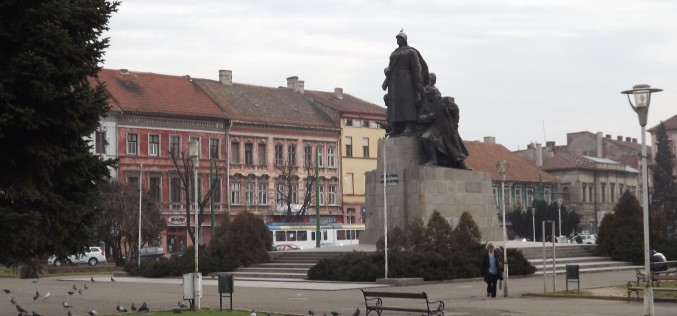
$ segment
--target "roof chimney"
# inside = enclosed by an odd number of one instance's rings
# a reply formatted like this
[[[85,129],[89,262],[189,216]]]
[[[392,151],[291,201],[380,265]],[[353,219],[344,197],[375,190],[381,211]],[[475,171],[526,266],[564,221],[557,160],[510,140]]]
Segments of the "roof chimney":
[[[610,134],[606,134],[605,137],[605,138],[610,139],[611,139],[611,135]]]
[[[554,148],[555,146],[555,141],[547,141],[546,143],[546,147],[549,147]]]
[[[637,138],[632,138],[632,143],[637,143]]]
[[[302,94],[304,93],[304,81],[302,81],[298,80],[298,76],[287,77],[287,87],[294,92],[296,92]]]
[[[335,88],[335,96],[338,100],[342,100],[343,98],[343,90],[344,89],[336,87],[338,88]]]
[[[596,157],[603,157],[603,133],[601,132],[597,132],[599,133],[596,133]]]
[[[543,157],[542,146],[540,143],[536,143],[535,146],[535,162],[537,167],[542,167],[543,165]]]
[[[623,140],[623,136],[622,135],[618,135],[620,136],[617,136],[617,141],[622,141]]]
[[[219,70],[219,80],[221,84],[226,85],[232,85],[232,71],[230,70]]]
[[[492,136],[485,136],[484,139],[484,143],[491,144],[495,144],[496,142],[496,138]]]
[[[631,137],[625,137],[625,141],[627,142],[631,142]]]

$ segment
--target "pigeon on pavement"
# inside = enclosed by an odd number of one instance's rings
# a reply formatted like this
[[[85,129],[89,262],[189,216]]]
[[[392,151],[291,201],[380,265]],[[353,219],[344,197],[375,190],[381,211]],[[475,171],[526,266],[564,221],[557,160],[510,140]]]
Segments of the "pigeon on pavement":
[[[4,293],[8,294],[11,293],[11,290],[5,288],[4,290],[3,288]]]
[[[35,300],[37,300],[40,296],[39,292],[37,291],[36,290],[35,296],[32,298]]]
[[[14,297],[14,296],[12,296],[10,302],[10,303],[14,305],[15,303],[16,305],[16,301]]]
[[[257,315],[253,309],[252,309],[249,315],[250,316],[257,316]]]
[[[72,291],[69,291],[67,293],[70,295],[72,295],[76,292]]]
[[[47,292],[44,296],[43,299],[45,299],[49,298],[51,294],[49,293],[51,292]]]
[[[353,314],[353,316],[359,316],[361,312],[360,311],[359,306]]]
[[[178,305],[181,309],[185,309],[189,307],[183,303],[184,302],[178,301]]]
[[[312,316],[316,314],[311,310],[309,310],[308,313],[308,315]]]
[[[93,316],[97,315],[99,313],[95,310],[92,310],[88,312],[88,315]]]
[[[113,277],[112,275],[110,279],[112,281],[110,282],[115,282],[116,281]]]
[[[126,313],[127,311],[128,310],[124,307],[120,305],[117,305],[116,310],[121,313]]]
[[[331,311],[331,315],[334,316],[338,316],[341,314],[335,311]]]
[[[88,285],[86,284],[84,284],[85,291],[86,290],[88,289]]]
[[[20,313],[27,313],[27,310],[26,310],[19,305],[17,303],[16,308],[16,310]]]
[[[137,308],[134,303],[132,303],[131,308],[132,311],[137,311]]]
[[[71,305],[67,302],[63,301],[63,307],[67,309],[72,307],[72,305]]]
[[[67,316],[73,316],[72,312],[69,310],[67,314]]]
[[[95,282],[95,278],[94,280],[93,276],[91,276],[90,279],[91,282]]]
[[[149,312],[149,309],[145,301],[138,309],[138,312]]]

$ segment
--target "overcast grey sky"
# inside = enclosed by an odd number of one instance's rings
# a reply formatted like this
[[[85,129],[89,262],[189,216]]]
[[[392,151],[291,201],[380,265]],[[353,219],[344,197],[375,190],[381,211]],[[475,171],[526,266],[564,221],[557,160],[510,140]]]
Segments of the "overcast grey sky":
[[[465,140],[481,140],[485,136],[495,136],[498,142],[512,150],[524,149],[528,143],[550,141],[565,144],[567,132],[587,131],[641,138],[638,118],[620,92],[642,82],[666,90],[652,97],[648,128],[677,114],[677,0],[432,0],[424,1],[296,0],[274,1],[251,0],[235,1],[213,0],[124,0],[110,22],[110,45],[105,57],[105,68],[190,76],[218,80],[218,69],[232,69],[234,82],[272,87],[286,86],[286,78],[294,75],[305,81],[305,89],[331,91],[340,86],[346,93],[383,106],[381,85],[389,54],[397,47],[395,36],[402,27],[409,37],[409,45],[417,48],[438,78],[437,85],[442,94],[455,97],[461,111],[460,132]]]

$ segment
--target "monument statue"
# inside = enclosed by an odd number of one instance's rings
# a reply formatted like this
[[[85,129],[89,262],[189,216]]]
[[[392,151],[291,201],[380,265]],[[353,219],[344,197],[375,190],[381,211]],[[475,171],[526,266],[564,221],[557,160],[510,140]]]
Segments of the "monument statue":
[[[425,88],[425,97],[419,109],[418,122],[423,129],[419,137],[421,145],[427,160],[422,165],[429,165],[450,167],[460,169],[469,169],[464,162],[465,159],[469,154],[458,132],[459,114],[459,108],[452,97],[441,97],[440,91],[432,85]]]
[[[382,89],[389,91],[384,98],[387,108],[387,119],[390,130],[388,135],[393,136],[404,134],[411,134],[415,132],[417,117],[417,104],[422,98],[424,87],[429,84],[429,77],[427,65],[419,52],[414,48],[407,45],[407,35],[401,30],[396,36],[398,47],[391,53],[389,65],[384,71],[386,77],[382,85]]]
[[[458,131],[459,115],[459,109],[453,97],[442,97],[440,91],[435,87],[436,77],[434,73],[429,73],[427,64],[417,49],[407,45],[407,35],[401,30],[396,36],[398,48],[390,54],[390,64],[384,71],[386,77],[382,85],[383,90],[387,89],[388,93],[384,95],[384,102],[386,106],[386,122],[385,128],[389,137],[417,134],[426,159],[422,164],[426,165],[450,167],[460,169],[468,169],[464,162],[469,153],[463,143]]]

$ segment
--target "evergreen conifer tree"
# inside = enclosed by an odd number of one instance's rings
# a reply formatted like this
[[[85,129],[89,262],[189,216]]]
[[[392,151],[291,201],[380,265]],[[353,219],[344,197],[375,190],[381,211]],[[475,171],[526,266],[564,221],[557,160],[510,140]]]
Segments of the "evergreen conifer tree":
[[[97,184],[107,180],[109,163],[89,153],[91,145],[86,138],[94,132],[108,108],[106,91],[102,85],[92,85],[90,79],[96,76],[100,69],[108,39],[102,36],[111,15],[119,3],[102,0],[65,1],[55,0],[32,1],[16,0],[4,0],[0,6],[0,175],[0,239],[3,243],[0,255],[0,263],[27,262],[40,255],[74,253],[93,242],[91,228],[98,211],[94,207],[97,197]]]

